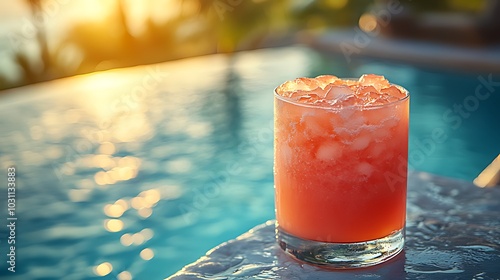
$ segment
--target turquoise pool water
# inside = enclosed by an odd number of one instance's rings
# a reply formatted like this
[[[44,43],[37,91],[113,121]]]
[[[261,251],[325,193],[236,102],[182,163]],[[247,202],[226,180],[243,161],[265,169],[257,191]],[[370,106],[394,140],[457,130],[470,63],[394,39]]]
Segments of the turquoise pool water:
[[[476,88],[484,83],[481,79],[500,81],[498,73],[472,74],[421,68],[386,61],[358,60],[347,63],[344,58],[316,52],[300,46],[240,53],[235,57],[229,72],[229,58],[219,55],[203,57],[155,65],[116,70],[15,89],[0,97],[0,161],[4,170],[12,164],[17,167],[16,241],[17,273],[8,273],[6,263],[5,227],[0,228],[0,277],[8,279],[155,279],[167,277],[220,243],[237,236],[257,224],[273,218],[272,141],[273,90],[280,82],[297,77],[333,73],[345,77],[355,77],[365,73],[378,73],[411,91],[410,162],[411,168],[470,181],[500,152],[499,110],[500,102],[500,85],[482,86],[477,96]],[[1,201],[1,220],[6,221],[6,202]],[[0,192],[7,193],[6,184],[1,184]]]

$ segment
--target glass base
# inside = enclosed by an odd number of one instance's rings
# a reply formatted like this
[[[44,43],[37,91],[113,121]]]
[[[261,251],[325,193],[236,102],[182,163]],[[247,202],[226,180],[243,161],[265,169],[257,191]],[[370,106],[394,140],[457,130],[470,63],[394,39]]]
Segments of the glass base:
[[[324,265],[331,268],[340,269],[358,268],[370,266],[378,264],[388,260],[395,256],[402,251],[404,243],[404,237],[403,230],[396,231],[385,237],[378,239],[364,242],[348,243],[329,243],[302,239],[294,236],[286,232],[278,226],[276,228],[276,236],[279,246],[287,253],[300,260],[318,265]]]

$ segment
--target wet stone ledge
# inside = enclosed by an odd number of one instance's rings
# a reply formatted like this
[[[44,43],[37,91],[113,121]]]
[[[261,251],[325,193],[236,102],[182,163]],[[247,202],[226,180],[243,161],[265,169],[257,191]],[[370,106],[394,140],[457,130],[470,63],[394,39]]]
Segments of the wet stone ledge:
[[[475,279],[480,280],[500,279],[500,188],[480,189],[469,183],[436,176],[425,173],[416,172],[410,174],[408,186],[408,207],[405,249],[398,256],[383,264],[363,269],[345,270],[330,270],[296,261],[280,250],[275,241],[274,232],[274,221],[269,221],[252,229],[235,239],[224,243],[211,250],[207,254],[168,278],[172,280],[189,279],[285,279],[293,280],[306,279]]]

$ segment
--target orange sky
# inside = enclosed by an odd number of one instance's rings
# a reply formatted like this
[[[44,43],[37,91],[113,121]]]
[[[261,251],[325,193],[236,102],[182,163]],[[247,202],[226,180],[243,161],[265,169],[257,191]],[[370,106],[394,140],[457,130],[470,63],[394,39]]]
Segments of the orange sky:
[[[113,11],[116,6],[118,0],[114,1],[108,0],[46,0],[44,6],[43,12],[49,45],[57,44],[62,35],[72,23],[80,21],[95,21],[103,18]],[[30,39],[34,38],[30,10],[26,0],[0,0],[0,73],[4,74],[8,79],[13,79],[19,71],[18,67],[12,62],[12,55],[16,48],[12,43],[14,37],[23,40],[23,47],[28,46]],[[133,35],[141,32],[145,21],[148,17],[158,21],[163,21],[176,14],[179,7],[175,4],[180,2],[177,0],[123,0],[127,11],[129,22],[130,31]]]
[[[46,0],[44,8],[44,16],[49,34],[64,31],[64,27],[69,23],[82,20],[97,20],[108,15],[116,5],[116,1],[88,0],[73,0],[69,1],[65,0]],[[124,0],[128,13],[131,27],[140,29],[141,24],[147,17],[151,17],[155,20],[161,21],[176,13],[176,4],[177,0]],[[17,31],[22,28],[23,22],[30,19],[30,12],[25,0],[17,0],[3,1],[0,1],[0,40],[6,32]],[[131,30],[132,32],[136,31],[140,32],[140,30]],[[170,9],[166,8],[170,5]]]

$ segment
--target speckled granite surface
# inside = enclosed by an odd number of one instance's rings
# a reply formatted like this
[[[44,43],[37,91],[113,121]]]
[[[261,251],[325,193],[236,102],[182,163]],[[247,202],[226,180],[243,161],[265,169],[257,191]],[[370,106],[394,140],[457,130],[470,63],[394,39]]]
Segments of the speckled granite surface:
[[[292,280],[305,279],[474,279],[479,280],[500,279],[500,189],[480,189],[467,182],[453,180],[424,173],[415,172],[410,174],[409,179],[408,206],[405,250],[393,259],[383,264],[363,269],[336,271],[306,264],[293,259],[280,250],[275,241],[274,232],[274,221],[269,221],[252,229],[248,232],[211,250],[197,261],[185,267],[168,279],[172,280],[187,279],[288,279]]]

